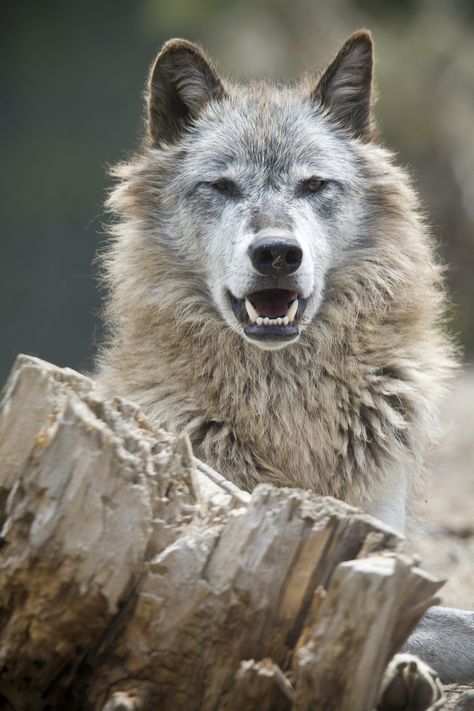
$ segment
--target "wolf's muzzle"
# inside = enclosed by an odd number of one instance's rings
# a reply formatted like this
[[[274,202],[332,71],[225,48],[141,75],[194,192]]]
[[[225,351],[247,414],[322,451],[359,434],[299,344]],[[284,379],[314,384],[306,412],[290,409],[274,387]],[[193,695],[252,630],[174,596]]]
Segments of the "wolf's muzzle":
[[[248,253],[254,269],[260,274],[273,276],[286,275],[292,274],[297,271],[301,264],[303,256],[303,252],[297,241],[292,239],[288,239],[264,237],[257,240],[249,246]]]

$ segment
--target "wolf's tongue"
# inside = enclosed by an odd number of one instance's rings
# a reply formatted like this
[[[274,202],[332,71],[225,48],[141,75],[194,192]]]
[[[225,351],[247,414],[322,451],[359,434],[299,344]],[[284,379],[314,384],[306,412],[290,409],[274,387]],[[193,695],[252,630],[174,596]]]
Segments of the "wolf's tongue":
[[[298,293],[294,291],[282,289],[269,289],[267,290],[254,292],[246,296],[253,305],[260,316],[272,318],[282,317],[286,316],[290,305],[298,297]]]

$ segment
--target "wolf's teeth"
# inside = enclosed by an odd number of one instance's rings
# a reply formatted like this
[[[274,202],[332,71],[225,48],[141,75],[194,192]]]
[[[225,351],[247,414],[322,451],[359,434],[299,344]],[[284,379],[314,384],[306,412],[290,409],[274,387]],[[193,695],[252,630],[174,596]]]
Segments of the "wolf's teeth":
[[[282,317],[278,317],[274,318],[257,316],[254,322],[257,326],[287,326],[291,322],[288,316]]]
[[[298,299],[295,299],[292,303],[288,310],[286,318],[288,318],[288,322],[292,322],[294,319],[296,315],[298,308]]]
[[[247,312],[251,322],[254,323],[257,321],[258,317],[258,313],[255,309],[251,302],[246,298],[245,300],[245,304]]]

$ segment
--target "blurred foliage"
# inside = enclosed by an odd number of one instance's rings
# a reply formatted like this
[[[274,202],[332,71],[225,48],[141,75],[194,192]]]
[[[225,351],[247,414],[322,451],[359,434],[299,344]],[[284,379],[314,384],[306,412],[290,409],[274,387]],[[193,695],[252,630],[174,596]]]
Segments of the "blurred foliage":
[[[100,332],[97,318],[98,292],[91,263],[102,233],[102,204],[108,183],[106,167],[137,147],[142,129],[142,94],[146,71],[161,43],[176,34],[202,43],[224,71],[240,77],[266,76],[278,80],[293,79],[299,72],[314,71],[329,59],[350,32],[364,25],[372,30],[376,44],[377,75],[380,97],[377,112],[384,140],[397,151],[418,184],[427,214],[440,241],[442,257],[449,264],[448,277],[453,296],[452,325],[472,357],[474,351],[474,5],[471,0],[271,0],[230,2],[226,0],[84,0],[80,3],[22,1],[3,6],[0,50],[4,72],[0,118],[2,143],[1,322],[0,376],[3,380],[17,351],[24,351],[79,368],[89,367]]]

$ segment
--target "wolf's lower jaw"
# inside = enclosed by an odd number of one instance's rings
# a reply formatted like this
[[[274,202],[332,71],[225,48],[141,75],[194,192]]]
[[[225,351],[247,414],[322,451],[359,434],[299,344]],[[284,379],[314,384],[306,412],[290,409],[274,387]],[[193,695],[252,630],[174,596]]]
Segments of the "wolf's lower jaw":
[[[243,298],[239,299],[229,292],[232,308],[237,320],[243,327],[244,334],[249,340],[265,342],[270,349],[278,348],[299,337],[299,326],[298,322],[306,306],[307,300],[300,297],[298,292],[286,289],[268,289],[251,293]]]

